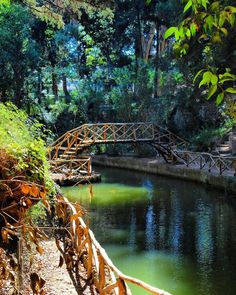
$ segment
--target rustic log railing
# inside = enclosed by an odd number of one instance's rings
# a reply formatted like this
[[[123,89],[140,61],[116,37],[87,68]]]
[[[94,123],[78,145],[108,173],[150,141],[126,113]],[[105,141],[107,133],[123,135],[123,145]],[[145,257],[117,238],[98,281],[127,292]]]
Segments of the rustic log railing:
[[[82,175],[86,175],[90,176],[92,172],[91,163],[91,157],[82,157],[75,159],[76,158],[66,159],[58,159],[51,161],[50,160],[51,167],[54,173],[57,174],[57,173],[66,175],[67,177],[71,177],[71,176],[80,174]]]
[[[182,148],[187,146],[187,142],[169,131],[161,127],[151,123],[100,123],[96,124],[85,124],[67,132],[55,141],[49,148],[49,158],[52,165],[52,170],[55,172],[65,171],[68,164],[68,175],[70,175],[73,171],[69,165],[71,160],[73,168],[75,165],[75,159],[81,158],[81,153],[87,148],[94,144],[121,143],[130,143],[145,142],[150,143],[152,142],[159,146],[163,145],[169,149],[174,148]],[[90,167],[88,164],[88,173],[91,173]],[[76,173],[80,170],[75,168],[74,172]],[[80,161],[76,167],[80,168]]]
[[[67,132],[55,141],[50,147],[49,156],[51,160],[57,159],[61,155],[69,155],[68,152],[72,155],[73,154],[80,153],[84,149],[94,144],[107,143],[121,143],[144,142],[155,142],[158,144],[167,144],[170,146],[184,146],[188,143],[182,139],[169,131],[161,127],[151,123],[100,123],[98,124],[85,124],[79,127],[74,129]]]
[[[67,269],[73,282],[76,287],[79,285],[79,265],[82,263],[86,270],[87,279],[95,285],[100,294],[109,295],[132,295],[127,283],[130,283],[136,285],[153,294],[158,295],[172,295],[167,292],[152,286],[138,279],[123,274],[113,263],[108,256],[106,252],[97,241],[93,233],[84,222],[81,213],[81,208],[78,204],[76,207],[72,204],[64,197],[60,195],[57,200],[56,209],[58,217],[65,221],[65,226],[68,226],[68,221],[67,216],[68,212],[71,212],[69,222],[69,231],[62,236],[62,240],[57,242],[57,246],[62,254],[67,265]]]
[[[67,175],[71,175],[80,173],[84,175],[87,168],[87,175],[91,175],[91,165],[90,158],[82,156],[83,151],[94,144],[125,143],[132,143],[145,142],[154,146],[167,162],[173,163],[177,160],[187,166],[195,167],[199,169],[206,169],[210,172],[214,172],[221,174],[228,172],[234,173],[236,166],[235,162],[236,158],[232,157],[224,157],[213,155],[209,153],[198,153],[187,151],[188,143],[173,133],[157,125],[150,123],[99,123],[97,124],[85,124],[67,132],[55,141],[49,148],[49,158],[52,165],[52,171],[59,173],[67,170]]]
[[[173,156],[173,161],[177,160],[184,164],[188,167],[190,167],[202,170],[204,169],[209,172],[211,172],[222,175],[224,173],[226,173],[234,175],[234,174],[236,170],[236,157],[224,157],[216,155],[213,155],[209,153],[205,153],[186,151],[176,151],[178,150],[172,152],[175,157],[175,160]]]

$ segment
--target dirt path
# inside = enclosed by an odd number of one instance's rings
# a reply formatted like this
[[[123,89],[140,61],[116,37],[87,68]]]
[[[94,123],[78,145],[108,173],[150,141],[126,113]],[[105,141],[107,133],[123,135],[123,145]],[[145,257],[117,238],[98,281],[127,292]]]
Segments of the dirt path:
[[[29,295],[33,294],[30,288],[29,277],[29,273],[35,272],[46,281],[44,288],[45,295],[74,295],[79,294],[84,295],[97,294],[93,286],[86,286],[84,278],[86,278],[86,274],[85,270],[81,267],[80,274],[81,280],[80,278],[81,286],[83,287],[79,293],[76,291],[69,275],[66,268],[65,264],[62,265],[62,267],[59,267],[59,262],[60,254],[57,248],[54,240],[48,240],[50,241],[43,242],[42,245],[44,252],[41,256],[39,253],[31,254],[31,257],[24,258],[24,268],[23,272],[24,280],[24,295]],[[33,254],[33,263],[30,267],[30,261],[32,258]]]

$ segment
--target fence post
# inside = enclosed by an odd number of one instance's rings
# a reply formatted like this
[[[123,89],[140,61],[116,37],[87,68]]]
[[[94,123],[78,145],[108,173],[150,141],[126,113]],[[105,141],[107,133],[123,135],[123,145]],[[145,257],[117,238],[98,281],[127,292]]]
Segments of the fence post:
[[[187,152],[186,155],[187,156],[186,159],[187,163],[187,167],[189,167],[189,156]]]
[[[222,162],[220,158],[220,164],[219,165],[220,171],[220,175],[222,175]]]
[[[70,159],[69,164],[69,177],[72,176],[72,159]]]
[[[105,124],[104,133],[104,140],[106,143],[106,138],[107,138],[106,134],[107,128],[107,124]]]
[[[202,156],[200,154],[200,169],[202,169]]]
[[[92,169],[91,164],[91,159],[89,159],[88,162],[88,175],[91,176]]]
[[[24,293],[23,282],[23,245],[22,230],[20,229],[18,233],[18,244],[17,251],[18,269],[18,294],[26,294]]]
[[[212,162],[210,157],[209,160],[209,166],[208,171],[211,172],[211,164]]]

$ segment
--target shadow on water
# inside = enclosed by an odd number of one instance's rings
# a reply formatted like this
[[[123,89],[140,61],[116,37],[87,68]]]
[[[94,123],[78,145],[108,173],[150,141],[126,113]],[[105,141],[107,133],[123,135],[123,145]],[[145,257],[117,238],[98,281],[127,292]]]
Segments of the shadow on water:
[[[223,292],[227,295],[236,295],[236,199],[230,196],[225,196],[223,191],[214,190],[200,184],[118,169],[96,169],[103,174],[103,183],[93,185],[93,194],[92,199],[89,186],[62,189],[74,201],[80,201],[90,213],[90,225],[96,236],[116,265],[126,274],[137,277],[149,283],[166,290],[176,295],[219,295]],[[149,294],[135,286],[132,290],[135,295]]]

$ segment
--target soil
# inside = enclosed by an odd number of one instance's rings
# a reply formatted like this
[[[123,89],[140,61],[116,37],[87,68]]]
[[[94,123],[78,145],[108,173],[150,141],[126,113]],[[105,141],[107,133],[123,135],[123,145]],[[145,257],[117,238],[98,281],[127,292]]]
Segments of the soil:
[[[39,253],[34,253],[27,257],[24,254],[24,267],[23,271],[24,283],[24,288],[23,295],[29,295],[33,294],[33,293],[30,287],[30,279],[29,277],[30,273],[36,272],[38,275],[46,281],[44,288],[45,295],[74,295],[78,294],[85,295],[94,295],[98,294],[95,289],[94,285],[86,285],[86,274],[85,270],[81,265],[79,274],[81,286],[77,292],[67,271],[65,264],[59,267],[60,254],[58,250],[54,240],[41,242],[44,252],[41,256]],[[31,261],[33,256],[33,262],[30,267],[30,259]]]
[[[23,271],[24,283],[24,291],[25,295],[33,294],[30,287],[29,280],[29,273],[35,272],[42,278],[46,281],[44,288],[45,294],[50,295],[59,295],[61,294],[76,295],[77,293],[72,283],[68,273],[65,266],[59,267],[59,259],[60,255],[55,243],[53,240],[50,240],[45,242],[41,243],[44,250],[44,252],[42,255],[34,253],[32,254],[24,260],[24,267]],[[31,267],[29,262],[33,257],[33,262]]]

